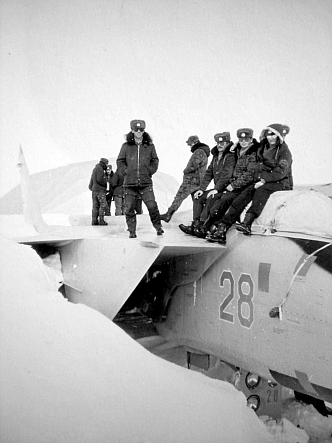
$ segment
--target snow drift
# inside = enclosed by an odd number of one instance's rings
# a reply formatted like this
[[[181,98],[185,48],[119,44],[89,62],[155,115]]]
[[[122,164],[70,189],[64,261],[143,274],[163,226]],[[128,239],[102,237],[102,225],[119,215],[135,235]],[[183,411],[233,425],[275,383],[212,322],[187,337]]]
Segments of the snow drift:
[[[219,442],[259,442],[266,443],[271,440],[265,426],[247,406],[245,396],[228,383],[214,380],[164,361],[152,355],[101,314],[83,305],[69,304],[56,290],[56,285],[45,271],[42,261],[32,249],[9,240],[1,240],[0,270],[2,283],[1,298],[1,404],[1,441],[6,443],[87,442]]]

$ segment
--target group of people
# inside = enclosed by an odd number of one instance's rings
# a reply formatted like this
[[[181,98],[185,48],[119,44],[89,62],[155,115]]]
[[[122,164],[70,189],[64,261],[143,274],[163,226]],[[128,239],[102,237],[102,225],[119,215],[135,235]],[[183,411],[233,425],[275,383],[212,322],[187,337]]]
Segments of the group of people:
[[[253,136],[253,130],[249,128],[240,128],[237,132],[238,140],[234,143],[231,139],[229,132],[216,133],[214,137],[216,144],[210,151],[209,146],[201,142],[196,135],[190,136],[186,143],[190,147],[191,155],[187,165],[183,172],[183,181],[178,190],[172,203],[165,214],[160,214],[153,190],[152,175],[157,171],[159,162],[155,147],[149,134],[145,131],[146,125],[143,120],[133,120],[130,124],[131,131],[126,135],[126,141],[122,146],[117,159],[117,172],[107,173],[108,160],[103,157],[93,170],[89,187],[92,191],[93,206],[92,215],[92,225],[105,225],[104,215],[107,214],[107,187],[113,190],[114,201],[117,209],[116,192],[117,183],[121,184],[121,213],[116,211],[116,216],[125,213],[130,238],[136,238],[136,215],[140,210],[137,204],[143,201],[147,207],[151,221],[158,235],[164,234],[161,221],[169,222],[184,200],[190,195],[193,202],[193,220],[190,226],[180,224],[179,228],[186,234],[222,244],[226,244],[226,232],[236,222],[236,229],[247,235],[251,234],[251,224],[261,213],[270,195],[277,191],[293,189],[292,166],[292,157],[285,139],[291,128],[282,124],[272,124],[263,129],[258,142]],[[251,205],[246,212],[244,220],[240,223],[240,215],[251,201]],[[212,190],[207,189],[212,181],[215,186]],[[212,158],[208,166],[208,159],[211,154]]]

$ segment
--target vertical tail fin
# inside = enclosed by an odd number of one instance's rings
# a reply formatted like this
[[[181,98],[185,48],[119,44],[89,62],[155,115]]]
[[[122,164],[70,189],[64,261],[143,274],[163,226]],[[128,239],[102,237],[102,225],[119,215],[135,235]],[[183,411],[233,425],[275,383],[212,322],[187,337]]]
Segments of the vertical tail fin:
[[[20,150],[17,165],[20,171],[21,186],[23,206],[23,211],[25,218],[26,223],[30,224],[35,228],[38,233],[42,233],[48,231],[48,226],[45,222],[42,215],[35,193],[22,148],[20,145]]]

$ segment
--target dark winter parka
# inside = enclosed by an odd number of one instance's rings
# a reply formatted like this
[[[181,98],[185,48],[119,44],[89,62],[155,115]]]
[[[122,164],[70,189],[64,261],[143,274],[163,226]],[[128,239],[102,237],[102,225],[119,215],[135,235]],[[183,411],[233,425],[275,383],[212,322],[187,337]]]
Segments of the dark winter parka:
[[[100,161],[94,168],[90,179],[89,188],[90,190],[95,192],[104,191],[106,192],[107,187],[106,164]]]
[[[124,180],[123,184],[125,187],[138,186],[146,187],[152,184],[152,175],[158,170],[159,161],[155,147],[148,133],[144,132],[142,142],[139,146],[135,143],[134,134],[131,132],[126,135],[126,143],[123,144],[117,159],[117,168],[120,174],[124,176]]]
[[[119,197],[123,197],[124,192],[123,191],[123,186],[124,176],[119,174],[119,173],[118,169],[113,175],[111,179],[110,184],[113,190],[113,195]]]
[[[206,171],[208,161],[208,157],[210,154],[210,148],[205,143],[198,142],[192,146],[191,149],[192,154],[185,169],[183,171],[184,176],[183,179],[183,183],[190,184],[198,187],[200,183],[203,178]]]
[[[236,149],[237,162],[236,163],[231,181],[231,184],[234,190],[239,192],[246,187],[254,182],[255,178],[255,174],[257,162],[257,151],[259,144],[255,138],[254,138],[248,148],[241,155],[241,147],[239,143],[237,144]]]
[[[229,142],[224,151],[221,157],[218,162],[219,151],[216,145],[213,149],[212,147],[211,153],[213,157],[209,165],[201,182],[199,189],[205,191],[208,186],[213,179],[214,181],[214,188],[219,192],[224,191],[226,187],[229,183],[233,173],[234,168],[236,161],[236,156],[235,152],[231,150],[234,142]]]
[[[269,147],[269,143],[265,137],[261,142],[258,151],[258,164],[256,176],[256,180],[264,179],[266,183],[277,182],[281,183],[284,191],[292,189],[293,180],[291,172],[292,160],[292,156],[287,144],[278,137],[276,145],[273,147]]]

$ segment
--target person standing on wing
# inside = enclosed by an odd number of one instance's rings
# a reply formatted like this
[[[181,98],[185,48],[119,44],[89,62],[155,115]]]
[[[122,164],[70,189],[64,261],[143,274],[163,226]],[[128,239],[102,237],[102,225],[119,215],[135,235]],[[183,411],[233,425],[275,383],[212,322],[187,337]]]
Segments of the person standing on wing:
[[[200,233],[204,231],[206,236],[204,225],[207,221],[210,207],[214,204],[216,200],[222,196],[231,179],[236,161],[235,151],[232,149],[233,143],[230,139],[230,132],[216,133],[214,138],[217,143],[215,147],[212,148],[211,153],[213,157],[197,190],[194,194],[193,209],[193,222],[189,227],[180,223],[179,227],[181,231],[187,234],[202,237]],[[214,183],[214,189],[205,191],[213,179]]]
[[[199,188],[200,183],[206,171],[208,161],[208,157],[210,154],[210,149],[208,145],[201,143],[197,134],[189,137],[186,142],[190,148],[192,154],[186,167],[183,172],[183,181],[178,190],[171,205],[168,209],[166,213],[161,215],[161,220],[162,220],[168,223],[171,219],[173,215],[178,209],[184,200],[190,195],[194,202],[194,194]]]
[[[108,163],[108,159],[104,158],[101,158],[98,164],[97,163],[92,172],[89,185],[89,189],[92,191],[92,225],[107,225],[104,219],[105,214],[108,210],[108,206],[106,198],[107,185],[108,181],[106,174],[107,167]]]
[[[134,120],[130,122],[131,131],[126,136],[126,141],[122,146],[117,159],[117,168],[119,172],[124,178],[123,182],[125,201],[125,213],[129,234],[129,238],[136,238],[136,226],[137,222],[135,209],[139,195],[147,207],[152,224],[156,230],[158,236],[164,233],[161,225],[160,214],[153,190],[152,175],[158,170],[159,161],[155,147],[150,136],[145,130],[146,125],[144,120]]]
[[[291,185],[290,180],[292,161],[292,156],[288,147],[283,138],[283,124],[272,124],[263,129],[263,135],[257,155],[258,161],[258,181],[254,184],[255,191],[253,196],[252,203],[245,216],[243,222],[236,225],[236,229],[246,235],[251,235],[251,226],[254,220],[259,217],[265,206],[270,195],[277,191],[286,190],[290,190]]]
[[[106,171],[107,181],[107,185],[106,196],[107,206],[105,214],[107,216],[111,216],[111,204],[113,197],[113,189],[111,183],[114,173],[112,170],[112,165],[108,163]]]

